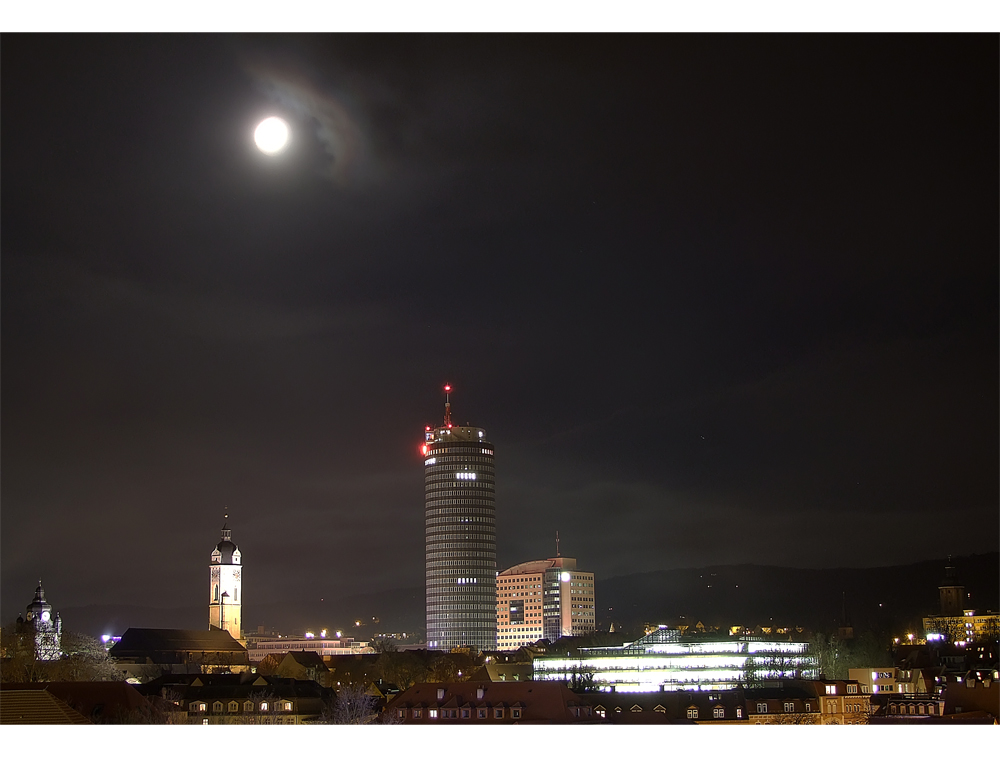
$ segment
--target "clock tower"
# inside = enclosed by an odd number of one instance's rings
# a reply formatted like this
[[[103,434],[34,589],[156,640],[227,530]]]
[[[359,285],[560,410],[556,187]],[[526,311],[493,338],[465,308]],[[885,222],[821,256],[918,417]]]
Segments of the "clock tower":
[[[61,636],[62,624],[59,612],[53,613],[52,607],[45,599],[45,593],[40,579],[33,602],[26,607],[26,621],[19,621],[18,625],[23,624],[33,631],[36,660],[58,660],[61,656]]]
[[[232,541],[226,513],[221,539],[211,555],[210,574],[210,616],[209,623],[211,627],[227,631],[236,640],[241,639],[242,569],[240,549]]]

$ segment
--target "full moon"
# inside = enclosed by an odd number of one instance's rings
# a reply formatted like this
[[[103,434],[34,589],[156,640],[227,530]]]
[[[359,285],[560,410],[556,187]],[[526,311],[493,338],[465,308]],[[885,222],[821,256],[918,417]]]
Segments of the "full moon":
[[[289,133],[288,125],[282,119],[275,117],[269,117],[260,123],[256,129],[254,137],[257,146],[264,154],[273,155],[282,151],[287,144]]]

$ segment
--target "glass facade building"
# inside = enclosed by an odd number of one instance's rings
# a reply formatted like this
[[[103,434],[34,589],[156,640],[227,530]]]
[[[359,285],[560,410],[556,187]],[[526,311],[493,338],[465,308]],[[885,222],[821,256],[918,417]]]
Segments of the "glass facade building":
[[[494,446],[485,440],[485,432],[482,428],[446,425],[435,429],[427,428],[422,449],[425,469],[425,571],[427,642],[428,648],[449,650],[455,647],[467,647],[485,650],[496,648],[496,540]]]
[[[734,688],[739,684],[749,687],[771,684],[784,679],[817,679],[819,675],[818,662],[810,651],[808,643],[776,640],[753,637],[709,638],[683,637],[677,630],[661,629],[620,647],[582,648],[568,657],[536,657],[533,662],[534,680],[557,680],[569,683],[574,675],[592,675],[594,684],[602,691],[647,692],[684,690],[716,691]]]

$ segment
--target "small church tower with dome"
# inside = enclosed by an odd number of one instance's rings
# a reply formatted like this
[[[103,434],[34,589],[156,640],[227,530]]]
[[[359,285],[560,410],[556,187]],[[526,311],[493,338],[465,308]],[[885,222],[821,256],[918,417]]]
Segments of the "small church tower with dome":
[[[236,641],[241,638],[242,569],[240,549],[231,539],[231,531],[228,524],[228,513],[226,513],[221,539],[211,555],[210,576],[210,587],[209,626],[229,632]]]
[[[61,656],[61,641],[62,621],[58,612],[53,613],[52,606],[45,600],[45,593],[40,579],[33,602],[26,607],[26,620],[17,618],[17,630],[29,631],[33,634],[36,659],[45,661],[58,660]]]

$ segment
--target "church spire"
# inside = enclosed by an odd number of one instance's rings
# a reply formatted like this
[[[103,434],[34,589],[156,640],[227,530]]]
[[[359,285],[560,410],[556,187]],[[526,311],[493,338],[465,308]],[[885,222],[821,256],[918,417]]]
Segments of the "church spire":
[[[231,541],[231,530],[228,524],[228,506],[226,506],[226,511],[224,517],[224,525],[222,529],[222,539],[225,541]]]

